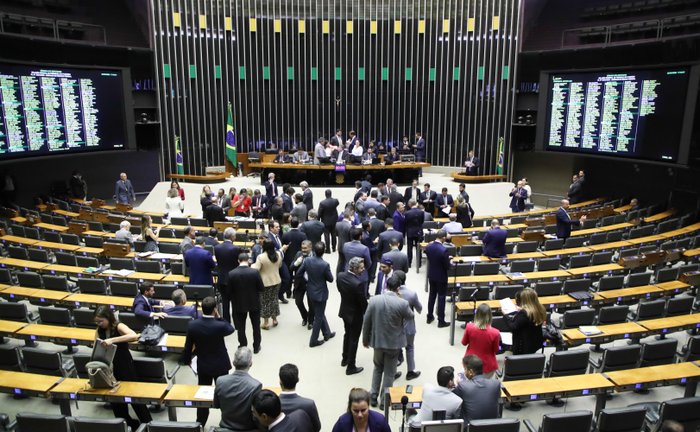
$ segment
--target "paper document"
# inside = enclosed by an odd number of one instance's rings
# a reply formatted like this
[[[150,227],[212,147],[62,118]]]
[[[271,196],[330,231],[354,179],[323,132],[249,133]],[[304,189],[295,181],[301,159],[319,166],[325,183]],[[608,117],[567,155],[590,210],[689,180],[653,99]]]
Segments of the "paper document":
[[[123,277],[125,277],[130,275],[135,272],[132,270],[125,269],[117,270],[113,270],[109,269],[111,270],[106,270],[102,272],[106,275],[117,275]]]
[[[509,273],[506,275],[512,278],[522,278],[524,277],[524,273],[520,272],[511,272],[513,273]]]
[[[511,313],[519,311],[517,307],[510,298],[505,298],[498,301],[500,302],[501,310],[503,315],[507,315]]]
[[[450,207],[445,207],[440,210],[446,215],[449,216],[451,209]]]
[[[214,386],[200,386],[196,393],[195,394],[194,398],[196,399],[205,400],[213,400],[214,394]]]
[[[604,333],[601,330],[595,326],[579,326],[579,329],[584,335],[589,336],[595,335]]]
[[[198,358],[197,356],[193,356],[191,359],[190,366],[191,369],[195,375],[198,375]]]
[[[141,252],[136,254],[138,258],[139,257],[142,258],[150,256],[156,253],[152,251],[147,251],[149,252]]]
[[[165,333],[160,340],[158,344],[158,346],[166,346],[168,337],[168,333]]]
[[[512,346],[513,342],[513,337],[511,332],[501,332],[500,335],[502,344],[505,345]]]

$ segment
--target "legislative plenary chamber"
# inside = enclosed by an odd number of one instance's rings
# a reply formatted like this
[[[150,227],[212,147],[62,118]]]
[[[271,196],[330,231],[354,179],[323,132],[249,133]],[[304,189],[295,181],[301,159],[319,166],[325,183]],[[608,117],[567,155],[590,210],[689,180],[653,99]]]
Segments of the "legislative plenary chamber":
[[[665,432],[700,431],[700,106],[700,1],[696,0],[57,0],[3,0],[0,9],[0,432],[288,432]]]

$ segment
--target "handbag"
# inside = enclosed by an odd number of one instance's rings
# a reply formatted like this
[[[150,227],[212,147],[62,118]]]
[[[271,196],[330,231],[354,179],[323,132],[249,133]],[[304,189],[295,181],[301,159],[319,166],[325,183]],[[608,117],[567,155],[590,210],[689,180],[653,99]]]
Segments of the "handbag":
[[[553,345],[558,346],[563,344],[563,338],[560,332],[551,322],[547,322],[546,324],[542,326],[542,332],[544,340],[552,342]]]
[[[148,346],[154,346],[158,344],[163,336],[164,336],[165,332],[159,325],[153,324],[148,324],[142,331],[139,338],[138,343]]]

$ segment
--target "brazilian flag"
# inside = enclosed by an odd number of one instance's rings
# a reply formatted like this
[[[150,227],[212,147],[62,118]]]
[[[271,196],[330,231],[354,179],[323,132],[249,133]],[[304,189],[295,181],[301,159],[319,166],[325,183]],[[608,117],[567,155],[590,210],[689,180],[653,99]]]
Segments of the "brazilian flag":
[[[504,140],[502,136],[501,138],[500,136],[499,141],[498,160],[497,167],[496,171],[498,175],[503,175],[504,159],[503,144]]]
[[[237,157],[237,153],[235,137],[233,122],[233,117],[231,104],[232,103],[228,102],[228,111],[226,131],[226,149],[225,153],[226,157],[233,165],[234,169],[238,169]]]
[[[175,136],[176,158],[176,173],[179,174],[184,174],[184,162],[181,148],[180,143],[180,138],[177,136]]]

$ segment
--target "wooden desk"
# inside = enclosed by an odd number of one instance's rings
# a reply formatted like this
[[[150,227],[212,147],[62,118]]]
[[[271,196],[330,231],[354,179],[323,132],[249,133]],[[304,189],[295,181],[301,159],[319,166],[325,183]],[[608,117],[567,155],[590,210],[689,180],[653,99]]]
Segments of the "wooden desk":
[[[169,274],[162,279],[161,282],[168,283],[173,283],[177,285],[180,284],[188,284],[190,279],[189,276],[174,274]]]
[[[608,226],[572,231],[571,236],[577,236],[586,235],[605,232],[625,229],[634,226],[634,225],[630,223],[625,222],[623,223],[610,225]]]
[[[685,315],[681,315],[672,317],[665,318],[671,320],[681,326],[682,326],[682,329],[695,329],[700,328],[700,314],[689,314]]]
[[[46,263],[38,262],[34,261],[17,259],[13,258],[0,258],[0,267],[4,268],[8,267],[15,268],[25,271],[34,270],[42,270],[50,264]]]
[[[654,223],[662,220],[672,216],[676,214],[676,210],[674,209],[671,209],[652,215],[643,219],[645,223]]]
[[[23,322],[14,321],[6,320],[0,320],[0,336],[12,335],[21,329],[30,324]]]
[[[43,229],[48,230],[60,232],[62,233],[68,231],[69,228],[66,226],[52,224],[40,222],[33,225],[34,227]]]
[[[519,253],[507,254],[505,259],[501,258],[489,258],[489,260],[494,261],[499,261],[501,262],[519,260],[528,260],[537,259],[545,257],[544,252],[525,252]]]
[[[620,249],[633,245],[629,241],[623,240],[625,241],[619,241],[587,246],[591,252],[605,251],[613,249]]]
[[[96,276],[96,274],[90,273],[85,273],[85,267],[77,266],[72,266],[55,264],[51,264],[44,268],[41,272],[47,272],[51,274],[63,274],[80,277],[87,276]]]
[[[601,265],[583,267],[572,269],[566,270],[569,274],[575,277],[583,276],[584,278],[590,275],[606,274],[610,274],[614,272],[624,270],[624,268],[617,264],[603,264]]]
[[[582,246],[584,247],[568,248],[556,250],[544,251],[541,253],[546,257],[556,257],[574,255],[578,255],[591,252],[590,248],[586,246]]]
[[[687,258],[695,258],[699,256],[700,256],[700,248],[696,248],[694,249],[690,249],[683,252],[683,256]]]
[[[697,380],[700,375],[700,368],[693,363],[687,362],[685,363],[667,364],[663,365],[639,368],[612,372],[608,372],[604,374],[614,385],[617,392],[652,388],[662,386],[686,383],[686,385],[684,397],[691,397],[695,395],[697,384]]]
[[[583,334],[578,328],[569,329],[565,329],[561,331],[564,340],[564,344],[568,346],[575,346],[587,343],[592,344],[601,344],[610,342],[619,339],[626,339],[630,338],[639,339],[647,336],[649,331],[637,323],[631,322],[625,323],[596,326],[603,333],[589,336]]]
[[[488,182],[493,181],[506,181],[508,176],[502,175],[468,175],[463,172],[456,171],[452,172],[451,176],[454,180],[458,182],[473,183]]]
[[[653,285],[655,286],[663,291],[666,296],[672,296],[676,294],[689,289],[693,287],[679,280],[674,280],[676,281],[671,281],[660,283]]]
[[[464,276],[452,277],[448,277],[448,285],[468,285],[466,286],[484,284],[493,285],[496,283],[506,283],[511,280],[505,275],[501,274],[497,274],[495,275]]]
[[[673,316],[668,318],[664,318],[645,320],[637,321],[637,323],[650,331],[650,334],[666,334],[675,332],[683,330],[685,327],[685,325],[679,321],[675,320]]]
[[[615,304],[632,304],[643,298],[648,299],[652,299],[664,296],[664,291],[653,285],[646,285],[644,286],[633,287],[603,291],[598,291],[597,294],[603,299],[602,303],[606,305]]]
[[[79,253],[86,256],[88,255],[101,256],[102,256],[104,252],[104,248],[85,247],[81,247],[74,252]]]
[[[488,262],[492,260],[491,258],[484,256],[457,256],[452,258],[451,262],[454,263],[465,263],[484,262]],[[422,248],[424,249],[423,245]]]
[[[13,301],[27,299],[34,304],[48,305],[57,303],[71,294],[66,291],[60,291],[16,286],[10,286],[0,292],[0,296],[6,299]]]
[[[173,384],[164,398],[164,403],[168,408],[168,417],[169,421],[177,421],[177,407],[198,408],[204,407],[210,409],[213,405],[213,399],[202,399],[194,398],[199,389],[203,387],[208,387],[213,390],[214,386],[207,386],[180,384]]]
[[[71,294],[62,300],[63,303],[71,307],[86,307],[92,309],[102,305],[110,306],[111,309],[126,310],[130,310],[133,306],[133,298],[107,295],[87,294]]]
[[[145,404],[152,403],[161,403],[167,390],[168,384],[157,383],[135,382],[121,381],[119,386],[113,389],[91,389],[87,386],[88,380],[74,379],[62,387],[57,387],[54,393],[63,393],[76,390],[75,397],[80,400],[103,402],[114,402],[137,403]]]
[[[65,251],[69,251],[73,252],[81,248],[81,246],[69,244],[59,243],[54,242],[40,241],[33,246],[52,250]]]
[[[135,342],[129,344],[129,348],[136,351],[155,352],[168,353],[166,352],[175,353],[181,353],[184,349],[185,341],[186,337],[177,335],[166,334],[166,335],[159,345],[153,346],[147,346],[139,344]]]
[[[0,370],[0,392],[16,395],[34,396],[45,397],[51,388],[64,378],[61,377],[37,374]]]
[[[30,324],[15,332],[16,336],[24,340],[37,341],[47,341],[59,345],[82,345],[87,346],[92,345],[95,339],[95,330],[91,329],[58,326],[56,325]]]
[[[56,214],[70,218],[77,218],[81,215],[78,213],[64,210],[60,209],[56,209],[52,211],[52,212]]]
[[[132,281],[142,282],[146,281],[157,282],[161,281],[166,275],[165,274],[155,273],[138,272],[134,272],[125,278]]]
[[[655,235],[625,240],[632,246],[640,246],[649,243],[656,243],[661,242],[669,238],[665,235],[661,234],[659,235]]]
[[[626,212],[630,209],[631,209],[631,205],[629,204],[616,208],[613,209],[613,210],[616,214],[620,214]]]
[[[477,227],[471,226],[473,227],[463,228],[463,232],[470,233],[486,232],[492,228],[489,226],[485,226]],[[527,228],[527,224],[522,224],[502,225],[502,229],[522,229]]]
[[[3,235],[0,239],[3,243],[8,243],[21,245],[26,246],[31,246],[41,241],[40,240],[32,239],[27,238],[18,236],[10,235]]]
[[[391,387],[387,390],[386,397],[386,401],[384,405],[384,413],[387,418],[390,410],[402,409],[401,400],[403,396],[408,396],[408,401],[407,408],[419,409],[422,404],[422,397],[423,387],[417,385],[413,387],[412,393],[408,394],[405,386],[397,387]]]
[[[549,279],[556,280],[563,278],[566,278],[570,276],[569,272],[565,270],[553,270],[551,271],[527,272],[519,276],[512,273],[508,275],[509,279],[514,282],[521,282],[526,284],[532,282]]]

